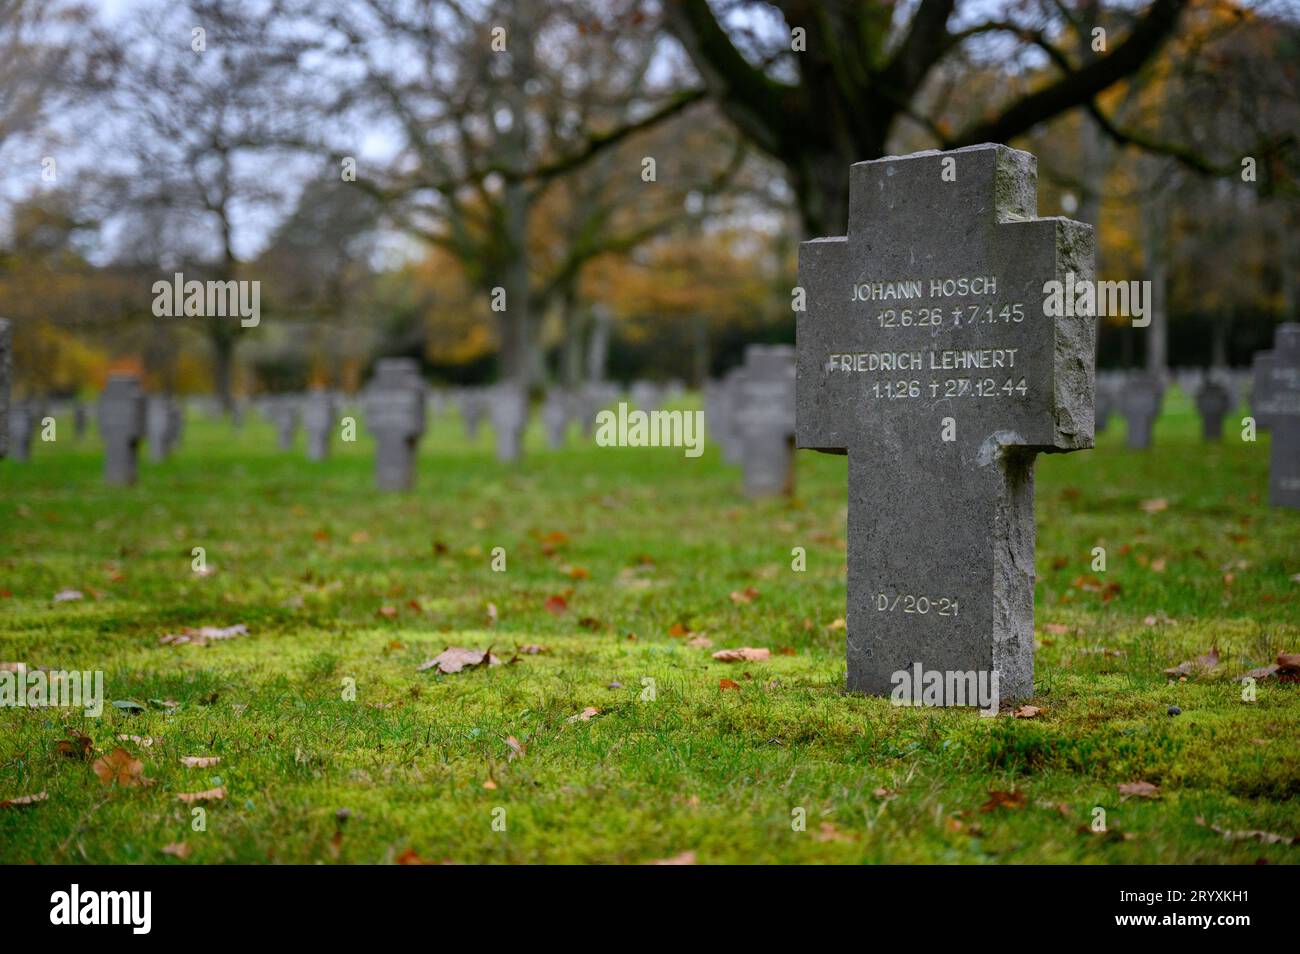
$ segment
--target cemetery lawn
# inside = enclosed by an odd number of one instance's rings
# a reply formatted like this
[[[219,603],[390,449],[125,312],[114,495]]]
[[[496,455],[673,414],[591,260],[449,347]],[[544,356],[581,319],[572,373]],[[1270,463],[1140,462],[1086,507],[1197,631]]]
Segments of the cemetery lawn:
[[[104,670],[107,703],[101,719],[66,709],[0,708],[0,863],[643,862],[693,855],[698,862],[1295,863],[1300,847],[1259,835],[1300,836],[1300,685],[1262,680],[1251,704],[1234,678],[1300,646],[1300,514],[1266,506],[1268,436],[1244,444],[1231,426],[1222,447],[1202,445],[1188,400],[1171,391],[1149,453],[1125,452],[1118,419],[1092,452],[1037,458],[1037,717],[981,718],[974,710],[905,709],[843,691],[845,459],[800,452],[798,501],[748,503],[712,446],[696,461],[670,449],[599,449],[575,439],[563,454],[543,451],[535,424],[526,465],[513,471],[492,460],[488,429],[469,447],[455,419],[438,417],[423,444],[416,493],[384,496],[372,490],[372,443],[364,436],[323,464],[276,452],[270,425],[253,420],[233,439],[226,425],[192,417],[180,452],[162,465],[141,459],[139,486],[123,491],[103,487],[98,439],[76,445],[64,420],[57,445],[35,443],[31,463],[0,462],[0,660],[55,670]],[[445,675],[417,669],[450,645],[492,651],[504,664]],[[189,627],[238,625],[248,634],[203,645],[162,645],[159,637]],[[1214,648],[1220,663],[1180,681],[1162,671]],[[771,649],[770,661],[722,664],[711,653],[743,645]],[[119,784],[105,785],[94,764],[120,746],[127,754]],[[225,798],[187,804],[178,795],[215,789]],[[192,548],[202,546],[210,575],[192,572]],[[1121,784],[1150,782],[1150,796],[1121,794]],[[219,756],[214,767],[185,767],[185,756]],[[807,571],[791,571],[794,546],[806,547]],[[194,806],[206,804],[206,831],[191,830]],[[46,799],[24,807],[3,801],[44,791]],[[491,570],[493,547],[505,548],[506,572]],[[1106,548],[1106,572],[1091,569],[1095,546]],[[1090,831],[1096,808],[1105,809],[1106,833]],[[94,750],[83,759],[75,738],[84,733]],[[67,588],[84,597],[53,602]]]

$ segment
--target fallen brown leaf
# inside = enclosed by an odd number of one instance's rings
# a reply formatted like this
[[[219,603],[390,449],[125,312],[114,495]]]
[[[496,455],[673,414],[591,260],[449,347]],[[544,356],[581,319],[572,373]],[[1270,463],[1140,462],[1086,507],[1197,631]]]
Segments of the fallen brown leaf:
[[[1139,780],[1135,782],[1118,784],[1118,792],[1126,798],[1132,797],[1155,798],[1159,797],[1159,787],[1149,782]]]
[[[160,638],[160,644],[166,644],[177,645],[190,644],[202,646],[210,642],[228,639],[248,634],[248,628],[243,624],[237,624],[227,627],[215,627],[207,626],[196,628],[184,627],[179,634],[166,634]]]
[[[1020,809],[1025,807],[1026,799],[1023,793],[1016,791],[1005,791],[989,790],[989,800],[978,809],[982,813],[988,813],[1000,808],[1011,809]]]
[[[166,844],[162,849],[162,853],[182,860],[188,858],[192,853],[192,847],[183,842]]]
[[[770,658],[770,650],[763,648],[740,647],[742,648],[721,650],[712,654],[713,658],[719,661],[726,662],[751,661],[763,661]]]
[[[87,759],[92,753],[94,748],[92,739],[87,735],[76,734],[70,739],[60,740],[56,745],[56,751],[65,757],[83,760]]]
[[[1206,823],[1203,817],[1198,816],[1195,820],[1197,824],[1208,828],[1218,834],[1228,841],[1257,841],[1264,844],[1300,844],[1300,837],[1294,837],[1261,830],[1226,830],[1214,825]]]
[[[1210,670],[1219,665],[1220,659],[1217,647],[1212,647],[1207,653],[1192,660],[1184,661],[1176,666],[1165,669],[1165,674],[1178,677],[1191,676],[1201,672]]]
[[[491,654],[489,649],[482,652],[461,647],[448,647],[442,653],[420,665],[416,671],[435,669],[443,674],[454,674],[466,669],[478,668],[485,665],[492,666],[502,665],[500,659]]]
[[[588,721],[599,714],[599,709],[592,707],[586,707],[580,713],[566,719],[567,724],[580,721]]]
[[[1013,712],[1013,718],[1023,718],[1027,719],[1036,717],[1042,712],[1041,708],[1030,705],[1022,705]]]
[[[543,607],[553,615],[559,616],[568,610],[568,603],[565,597],[559,594],[548,597]]]
[[[223,800],[226,796],[226,791],[224,787],[219,787],[203,791],[190,793],[178,793],[177,797],[181,802],[191,803],[201,801],[208,801]]]
[[[724,678],[720,680],[719,687],[722,690],[738,690],[741,688],[738,683],[728,678]]]
[[[118,747],[93,763],[92,770],[104,785],[118,784],[124,787],[132,787],[148,784],[148,780],[142,776],[143,765],[142,761],[134,758],[124,748]]]
[[[746,604],[750,603],[760,595],[758,590],[754,586],[750,586],[741,591],[732,591],[729,595],[734,604]]]
[[[676,856],[670,858],[655,860],[647,864],[661,866],[692,865],[696,865],[696,852],[688,850]]]
[[[46,800],[48,796],[46,791],[41,791],[30,795],[20,796],[10,799],[0,800],[0,809],[10,808],[27,807]]]
[[[196,757],[194,756],[185,756],[181,758],[181,763],[187,767],[198,768],[207,768],[215,766],[220,763],[221,759],[219,756]]]

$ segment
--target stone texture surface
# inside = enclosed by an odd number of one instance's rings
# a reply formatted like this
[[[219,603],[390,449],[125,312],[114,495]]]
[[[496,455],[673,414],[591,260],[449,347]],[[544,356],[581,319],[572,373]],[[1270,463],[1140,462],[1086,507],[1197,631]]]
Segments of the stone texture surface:
[[[145,397],[138,378],[129,374],[114,374],[110,378],[100,396],[98,407],[98,428],[105,452],[105,482],[111,485],[132,485],[136,482],[138,445],[145,433]]]
[[[944,153],[928,152],[853,165],[848,236],[807,241],[800,248],[799,281],[807,296],[806,312],[797,316],[797,446],[849,455],[847,662],[849,689],[885,695],[892,691],[893,675],[918,663],[927,671],[998,672],[1002,699],[1020,698],[1033,690],[1034,458],[1038,452],[1067,452],[1092,446],[1095,319],[1089,315],[1047,316],[1044,283],[1093,280],[1094,254],[1092,227],[1060,218],[1036,219],[1036,162],[1031,154],[988,144]],[[942,439],[947,425],[956,425],[952,440]]]
[[[413,485],[417,447],[425,429],[425,388],[416,360],[405,358],[388,358],[378,360],[365,400],[367,427],[376,440],[375,474],[377,488],[385,490],[407,490]]]
[[[1254,367],[1253,408],[1257,421],[1267,421],[1272,440],[1270,454],[1269,499],[1274,506],[1300,509],[1300,323],[1285,323],[1276,330],[1273,350],[1257,357]]]
[[[737,389],[734,425],[739,433],[745,492],[751,498],[793,493],[794,483],[795,393],[795,350],[791,345],[756,345],[746,347],[744,365],[734,384]]]

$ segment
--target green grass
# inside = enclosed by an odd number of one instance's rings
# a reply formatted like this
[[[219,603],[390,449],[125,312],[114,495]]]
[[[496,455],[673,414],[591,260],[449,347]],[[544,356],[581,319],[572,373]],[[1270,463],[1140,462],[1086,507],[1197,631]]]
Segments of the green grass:
[[[844,614],[845,460],[802,452],[797,502],[749,503],[739,494],[739,474],[709,449],[699,461],[668,449],[599,449],[576,440],[562,454],[542,450],[516,470],[492,460],[488,432],[472,447],[451,417],[438,418],[422,448],[417,491],[409,495],[378,495],[371,487],[371,444],[336,445],[336,457],[323,465],[276,452],[270,426],[254,421],[234,435],[224,424],[192,418],[183,448],[168,463],[142,461],[139,486],[112,491],[101,484],[97,441],[38,444],[28,465],[0,462],[0,659],[34,667],[104,670],[109,700],[176,700],[136,715],[109,707],[99,720],[65,709],[0,708],[0,800],[41,791],[49,798],[33,807],[0,809],[0,862],[387,862],[411,850],[430,862],[640,862],[694,852],[700,862],[1295,862],[1300,846],[1228,840],[1198,823],[1300,836],[1300,686],[1260,683],[1258,701],[1245,703],[1232,677],[1300,647],[1300,515],[1265,505],[1268,438],[1245,445],[1233,430],[1221,446],[1203,446],[1189,404],[1175,392],[1146,454],[1124,450],[1117,420],[1093,452],[1038,458],[1037,719],[981,718],[974,711],[891,708],[887,700],[846,695],[841,630],[829,626]],[[56,752],[58,741],[83,731],[94,740],[95,758],[123,744],[154,784],[131,788],[104,787],[86,762]],[[485,649],[509,660],[516,646],[542,644],[515,664],[445,676],[416,671],[448,644]],[[159,636],[184,626],[247,624],[250,633],[212,645],[159,645]],[[1218,645],[1223,664],[1211,674],[1173,684],[1161,672]],[[176,794],[224,786],[228,795],[208,806],[206,832]],[[722,665],[710,653],[725,646],[769,646],[771,662]],[[1160,786],[1160,798],[1121,800],[1118,783],[1146,780]],[[980,812],[991,790],[1023,793],[1024,807]],[[1110,835],[1081,834],[1096,806],[1104,807]],[[668,634],[675,623],[710,637],[713,650]],[[184,768],[181,756],[220,755],[214,769]],[[213,574],[191,572],[191,547],[203,546]],[[790,548],[807,548],[807,572],[792,572]],[[491,549],[505,547],[508,569],[490,570]],[[163,856],[165,844],[185,842],[187,861]],[[1094,573],[1091,550],[1105,546],[1109,567]],[[87,596],[53,605],[55,593],[75,587]],[[550,613],[546,601],[567,594],[567,611]],[[728,596],[754,586],[759,596],[738,604]],[[792,811],[802,808],[807,831],[792,831]],[[117,735],[156,736],[144,749]],[[355,680],[357,701],[344,701],[344,679]],[[644,678],[655,680],[655,700],[642,699]],[[600,713],[588,721],[567,721],[588,706]],[[1163,498],[1167,509],[1149,513],[1142,501]],[[527,754],[510,761],[512,735]]]

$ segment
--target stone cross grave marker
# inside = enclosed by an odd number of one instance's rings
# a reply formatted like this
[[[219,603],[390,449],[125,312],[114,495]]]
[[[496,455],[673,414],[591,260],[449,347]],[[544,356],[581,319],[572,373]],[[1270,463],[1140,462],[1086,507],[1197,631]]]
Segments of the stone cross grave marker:
[[[328,459],[330,452],[330,440],[335,421],[336,410],[334,397],[331,392],[321,389],[311,391],[304,399],[302,406],[302,422],[307,441],[307,455],[310,460],[319,461]]]
[[[745,492],[750,498],[792,493],[794,484],[795,394],[795,349],[787,345],[751,345],[746,348],[744,365],[736,380],[737,398],[735,421],[740,440]]]
[[[490,413],[495,439],[496,456],[499,462],[510,463],[518,461],[522,456],[524,431],[527,425],[528,405],[526,392],[518,386],[510,383],[502,383],[492,389],[490,400]]]
[[[719,419],[722,423],[715,438],[721,448],[724,460],[728,464],[742,464],[743,449],[736,418],[739,405],[739,384],[742,373],[742,366],[737,366],[726,372],[720,383],[719,410]]]
[[[1202,436],[1205,441],[1216,442],[1222,440],[1223,419],[1232,406],[1231,394],[1227,387],[1207,377],[1195,394],[1196,407],[1202,422]]]
[[[654,382],[645,380],[637,380],[632,383],[629,392],[629,400],[635,409],[652,412],[660,408],[664,399],[664,389]]]
[[[414,478],[414,467],[418,443],[425,430],[424,384],[416,360],[408,358],[388,358],[377,361],[366,402],[367,427],[376,439],[376,485],[381,490],[405,490],[411,488]]]
[[[168,396],[163,394],[150,394],[146,399],[146,442],[148,446],[150,461],[160,462],[168,458],[171,448],[171,432],[174,426],[174,420]]]
[[[1284,323],[1276,329],[1273,350],[1257,356],[1252,394],[1253,408],[1259,427],[1266,422],[1272,437],[1270,460],[1269,498],[1272,505],[1300,509],[1300,323]]]
[[[277,432],[277,448],[282,451],[289,451],[293,449],[298,424],[299,410],[296,396],[285,394],[271,397],[267,413]]]
[[[541,409],[541,415],[548,447],[554,450],[561,449],[565,446],[570,419],[574,403],[571,394],[558,388],[551,388],[547,393]]]
[[[12,371],[12,326],[8,320],[0,318],[0,460],[6,456],[8,443],[9,409]]]
[[[105,450],[105,482],[111,485],[132,485],[136,482],[138,445],[145,432],[145,397],[138,378],[129,374],[112,374],[100,396],[98,407],[98,427]]]
[[[1096,320],[1089,315],[1048,316],[1045,283],[1094,280],[1094,242],[1091,226],[1061,218],[1036,218],[1036,159],[1026,152],[986,145],[857,163],[851,167],[848,235],[805,242],[800,247],[799,284],[806,293],[806,312],[797,316],[797,446],[848,455],[848,553],[847,667],[849,690],[890,695],[896,675],[911,670],[997,678],[1001,699],[1023,697],[1033,691],[1034,459],[1038,452],[1073,452],[1093,445],[1093,373]],[[944,691],[944,704],[963,701]]]
[[[481,423],[488,409],[488,399],[482,388],[466,388],[461,390],[459,400],[466,438],[470,441],[476,440]]]
[[[1155,376],[1144,373],[1138,373],[1130,377],[1124,384],[1119,397],[1119,412],[1126,420],[1126,447],[1135,450],[1145,450],[1151,447],[1154,424],[1159,415],[1163,399],[1163,386]]]
[[[9,411],[9,428],[8,432],[9,454],[15,462],[27,462],[30,458],[31,448],[36,428],[36,422],[39,415],[37,401],[30,399],[15,401]]]

